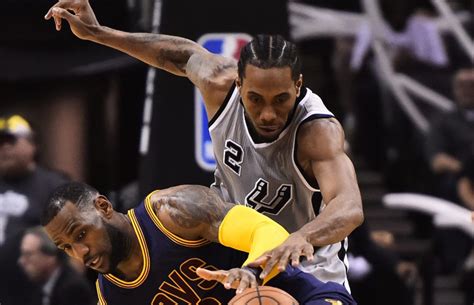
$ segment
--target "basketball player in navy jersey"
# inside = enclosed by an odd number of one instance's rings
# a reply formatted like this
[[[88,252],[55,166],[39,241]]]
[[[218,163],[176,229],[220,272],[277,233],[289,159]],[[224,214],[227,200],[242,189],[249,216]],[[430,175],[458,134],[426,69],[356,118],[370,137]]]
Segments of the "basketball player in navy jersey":
[[[243,203],[267,215],[282,225],[292,234],[282,245],[268,253],[261,260],[268,260],[261,277],[266,276],[275,265],[284,270],[288,261],[325,282],[334,281],[345,285],[349,289],[347,278],[347,237],[363,220],[362,203],[353,164],[344,151],[344,133],[340,124],[325,106],[319,97],[304,86],[295,45],[279,36],[259,35],[242,49],[239,61],[212,54],[196,43],[181,37],[140,33],[129,33],[112,29],[99,24],[87,0],[59,0],[46,14],[45,19],[54,18],[57,30],[61,29],[63,19],[68,22],[73,33],[81,39],[88,40],[120,50],[150,65],[187,78],[198,88],[204,99],[217,167],[213,188],[227,201]],[[308,258],[300,264],[300,256]]]
[[[257,283],[253,269],[238,267],[285,240],[289,234],[282,227],[265,216],[247,207],[224,202],[216,192],[206,187],[186,185],[153,192],[136,208],[129,211],[126,215],[114,211],[110,202],[91,187],[82,183],[72,182],[57,188],[50,198],[43,215],[42,222],[49,236],[59,248],[98,272],[97,290],[100,304],[118,305],[139,304],[227,304],[234,292],[223,287],[237,288],[238,292],[247,287],[255,287]],[[268,278],[268,284],[285,290],[290,293],[302,304],[320,304],[323,299],[337,300],[345,304],[356,304],[342,285],[317,281],[314,277],[288,265],[288,270]],[[203,280],[196,273],[197,269],[206,279],[213,275],[226,275],[215,278],[225,285],[223,286],[214,281]],[[222,245],[227,245],[251,253],[247,254]],[[243,219],[245,223],[236,229]]]

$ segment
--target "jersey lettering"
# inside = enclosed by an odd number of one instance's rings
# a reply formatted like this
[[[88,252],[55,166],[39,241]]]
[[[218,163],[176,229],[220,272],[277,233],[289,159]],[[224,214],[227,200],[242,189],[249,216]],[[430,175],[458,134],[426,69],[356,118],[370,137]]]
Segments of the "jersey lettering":
[[[293,194],[293,188],[291,184],[281,184],[273,198],[269,201],[264,200],[269,196],[269,182],[261,178],[256,182],[254,189],[246,196],[246,203],[254,209],[260,212],[265,212],[274,215],[278,215],[281,210],[291,201]]]
[[[175,301],[164,293],[158,293],[153,299],[151,303],[151,305],[178,305],[178,302]]]
[[[217,299],[211,297],[201,298],[193,287],[191,287],[190,282],[197,282],[198,287],[203,290],[208,290],[214,288],[218,283],[215,281],[207,281],[199,277],[194,271],[199,267],[201,267],[212,270],[218,270],[213,266],[206,266],[206,263],[202,260],[198,258],[191,258],[181,264],[179,270],[173,270],[168,277],[170,281],[165,281],[160,285],[159,290],[160,292],[155,295],[151,303],[153,305],[164,305],[187,304],[212,305],[222,305]]]
[[[230,168],[235,173],[240,176],[241,166],[240,164],[242,163],[243,159],[244,152],[241,146],[231,140],[226,140],[225,144],[224,157],[224,164]]]
[[[216,267],[210,265],[206,266],[206,262],[198,258],[191,258],[181,264],[180,269],[181,273],[191,281],[199,281],[198,286],[203,290],[209,290],[215,287],[219,283],[216,281],[208,281],[200,278],[196,273],[196,269],[201,267],[210,270],[218,271]]]

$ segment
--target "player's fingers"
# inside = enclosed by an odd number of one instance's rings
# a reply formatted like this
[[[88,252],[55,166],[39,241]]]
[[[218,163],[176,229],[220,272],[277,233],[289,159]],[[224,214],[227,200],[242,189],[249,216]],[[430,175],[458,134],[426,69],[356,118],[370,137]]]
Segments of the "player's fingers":
[[[66,20],[69,21],[73,20],[76,16],[72,13],[66,9],[58,7],[54,7],[53,9],[52,7],[52,16],[54,17],[58,17]]]
[[[48,20],[52,17],[53,13],[53,9],[59,5],[59,2],[57,3],[51,7],[50,8],[44,17],[47,21]]]
[[[249,287],[251,287],[251,280],[247,275],[246,277],[242,277],[240,280],[240,282],[237,288],[236,293],[239,294],[245,289]],[[255,279],[254,280],[256,283]]]
[[[237,288],[241,279],[239,274],[234,272],[230,272],[226,279],[224,280],[223,284],[226,289]]]
[[[56,29],[59,31],[61,29],[62,19],[68,20],[67,21],[70,23],[74,23],[75,21],[76,16],[65,9],[57,7],[54,7],[52,11],[52,15],[55,21],[56,27]]]
[[[57,7],[67,9],[74,9],[74,2],[72,1],[66,0],[63,0],[59,1],[54,5],[50,8],[44,17],[47,21],[48,20],[52,17],[53,13],[53,9]]]
[[[54,7],[51,7],[48,11],[44,17],[44,19],[49,20],[52,16],[52,8]]]
[[[292,252],[290,257],[291,263],[291,264],[293,267],[297,267],[299,265],[300,261],[300,254],[302,254],[298,251],[296,252]]]
[[[278,265],[277,266],[279,271],[283,271],[285,270],[290,258],[291,252],[289,251],[285,251],[278,261]]]
[[[256,279],[254,281],[250,281],[250,288],[255,288],[255,287],[259,286],[259,285]]]
[[[307,257],[305,258],[309,261],[313,261],[314,259],[314,247],[312,245],[308,244],[303,248],[302,255],[302,256]]]
[[[277,264],[278,260],[278,258],[274,256],[270,257],[272,258],[269,258],[263,269],[263,270],[260,275],[260,279],[264,279],[271,271],[276,264]]]
[[[55,23],[55,27],[57,31],[60,31],[62,24],[62,19],[59,17],[53,15],[53,18]]]
[[[221,270],[217,271],[213,271],[202,268],[197,268],[196,270],[196,274],[200,277],[208,281],[213,280],[217,281],[222,282],[224,281],[228,273]]]

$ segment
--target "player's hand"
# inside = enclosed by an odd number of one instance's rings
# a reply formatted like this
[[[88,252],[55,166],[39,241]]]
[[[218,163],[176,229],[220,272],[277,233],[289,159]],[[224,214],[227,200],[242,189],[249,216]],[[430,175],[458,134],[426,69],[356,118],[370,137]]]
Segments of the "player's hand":
[[[249,288],[253,288],[258,286],[257,280],[254,274],[248,270],[240,268],[235,268],[228,270],[222,270],[212,271],[207,269],[201,268],[197,268],[196,271],[197,275],[206,280],[214,280],[219,282],[223,284],[226,289],[236,289],[237,294],[241,293],[244,289]]]
[[[298,232],[294,232],[279,246],[271,250],[266,252],[254,261],[247,265],[250,267],[257,267],[262,266],[263,270],[260,274],[260,279],[264,279],[274,267],[277,267],[279,271],[284,271],[289,262],[290,262],[292,266],[297,267],[300,263],[300,257],[304,257],[309,261],[313,260],[314,248],[304,236]]]
[[[54,19],[56,30],[60,32],[62,25],[62,19],[66,20],[69,24],[72,31],[79,39],[89,39],[93,37],[94,30],[100,26],[90,5],[88,0],[59,0],[55,5],[50,8],[44,18],[47,20]]]

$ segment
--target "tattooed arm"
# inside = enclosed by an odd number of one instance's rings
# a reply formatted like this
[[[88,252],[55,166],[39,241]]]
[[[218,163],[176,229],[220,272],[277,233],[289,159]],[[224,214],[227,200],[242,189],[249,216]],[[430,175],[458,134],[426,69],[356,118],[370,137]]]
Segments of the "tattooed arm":
[[[237,66],[235,60],[222,57],[211,53],[193,41],[182,37],[144,33],[129,33],[109,28],[99,24],[88,0],[60,0],[47,12],[45,19],[54,19],[57,31],[61,29],[63,19],[68,22],[72,31],[78,38],[91,41],[119,50],[148,64],[157,68],[165,70],[176,75],[188,77],[200,90],[204,98],[209,118],[213,116],[219,107],[237,75]]]
[[[155,192],[151,198],[155,212],[162,223],[169,231],[185,239],[192,240],[204,238],[238,250],[250,253],[244,266],[253,261],[264,253],[279,245],[288,238],[288,233],[284,228],[269,218],[250,208],[225,202],[212,190],[206,187],[193,185],[183,185]],[[228,288],[236,288],[240,291],[247,287],[257,287],[257,280],[254,273],[246,269],[235,268],[230,270],[220,270],[215,272],[203,270],[198,270],[198,275],[205,279],[212,280],[218,280]],[[275,267],[262,278],[265,282],[271,279],[279,272]]]
[[[182,185],[158,191],[153,194],[151,198],[155,213],[166,228],[171,232],[185,239],[194,240],[201,238],[205,238],[218,243],[218,230],[221,223],[227,213],[234,205],[223,201],[214,191],[207,187],[195,185]]]

